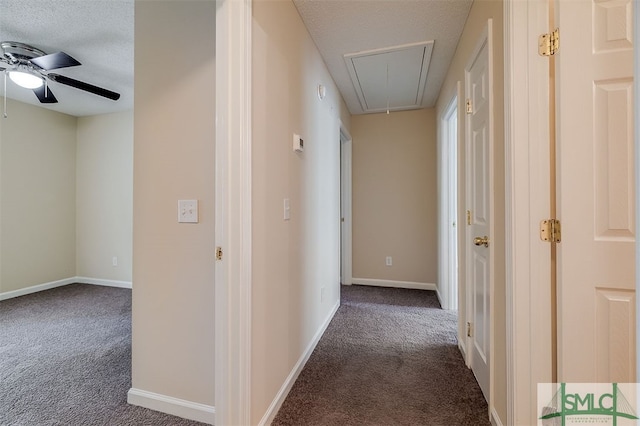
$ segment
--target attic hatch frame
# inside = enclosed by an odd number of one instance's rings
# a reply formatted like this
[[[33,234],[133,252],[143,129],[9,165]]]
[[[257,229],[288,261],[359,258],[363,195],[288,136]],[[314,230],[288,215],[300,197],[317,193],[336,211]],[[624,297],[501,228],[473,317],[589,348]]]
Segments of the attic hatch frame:
[[[346,54],[344,56],[345,63],[355,91],[364,113],[374,113],[405,110],[422,108],[422,104],[434,42],[433,40],[369,50]],[[414,100],[400,105],[391,105],[394,100],[390,99],[389,84],[389,77],[395,77],[393,70],[388,69],[394,54],[407,53],[412,50],[416,50],[416,54],[421,54],[420,68],[415,88],[416,92]],[[377,74],[382,74],[382,79],[386,79],[384,105],[378,106],[372,98],[367,99],[367,85],[371,83],[371,73],[365,74],[362,70],[358,71],[358,63],[360,59],[373,59],[382,60],[386,58],[386,68],[382,67]]]

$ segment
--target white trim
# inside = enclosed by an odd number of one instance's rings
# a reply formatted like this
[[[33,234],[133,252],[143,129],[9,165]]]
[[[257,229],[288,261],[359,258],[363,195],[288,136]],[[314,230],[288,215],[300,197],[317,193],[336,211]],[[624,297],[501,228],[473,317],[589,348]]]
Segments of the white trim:
[[[415,289],[437,291],[438,289],[436,283],[430,283],[410,282],[406,281],[384,280],[377,279],[359,278],[353,278],[353,285],[360,285],[386,287],[396,288]]]
[[[457,241],[452,237],[452,233],[457,235],[457,228],[451,223],[452,215],[456,215],[454,207],[457,202],[458,189],[452,175],[457,171],[456,162],[458,158],[457,152],[458,142],[458,124],[459,114],[458,109],[459,101],[458,97],[459,93],[457,89],[447,96],[448,103],[438,120],[438,136],[437,140],[438,160],[437,175],[438,183],[437,187],[439,211],[438,218],[438,281],[443,288],[441,305],[444,309],[457,310],[457,273],[453,266],[457,261],[457,255],[453,256],[453,251],[457,246]],[[452,144],[451,124],[454,118],[456,126],[455,143]],[[460,82],[456,83],[456,89],[460,88]],[[452,155],[452,149],[456,151],[456,155]],[[457,226],[458,220],[456,216],[455,221]],[[442,294],[438,291],[439,299]]]
[[[121,288],[132,289],[132,281],[123,281],[103,279],[77,276],[75,279],[77,283],[96,285],[112,287]]]
[[[331,310],[326,318],[297,362],[291,371],[261,420],[258,424],[259,426],[268,425],[272,422],[290,391],[293,385],[302,371],[313,351],[332,320],[340,305],[339,300]]]
[[[442,309],[449,309],[447,308],[446,308],[438,286],[436,286],[436,290],[435,290],[438,301]]]
[[[77,282],[75,277],[71,277],[73,278],[69,278],[50,282],[31,286],[24,288],[16,290],[0,293],[0,301],[34,293],[55,288],[75,283]]]
[[[223,250],[223,259],[215,263],[215,395],[218,423],[225,425],[246,425],[251,424],[251,252],[251,104],[251,74],[252,0],[219,0],[216,5],[216,65],[215,206],[215,241]]]
[[[465,359],[465,364],[467,367],[471,367],[467,364],[466,360],[469,358],[466,355],[466,348],[464,344],[464,339],[458,339],[458,347],[463,358],[464,361]]]
[[[640,9],[637,2],[633,5],[634,13],[633,23],[634,33],[634,87],[635,141],[634,145],[635,155],[635,187],[636,203],[635,207],[636,221],[636,236],[640,234],[640,80],[640,45],[637,40],[640,40]],[[635,259],[636,273],[636,295],[640,289],[640,239],[636,237],[636,255]],[[640,365],[640,315],[636,315],[636,365]],[[640,297],[636,297],[636,312],[640,312]],[[637,377],[636,381],[640,382],[640,369],[636,367]]]
[[[501,225],[496,223],[495,219],[497,207],[495,199],[495,187],[496,183],[495,174],[495,111],[494,113],[495,104],[494,93],[496,89],[496,84],[494,70],[494,49],[493,26],[493,18],[489,18],[487,24],[487,44],[488,50],[487,54],[488,64],[487,64],[489,88],[489,156],[489,182],[490,224],[489,237],[491,241],[496,241],[495,233],[496,227]],[[489,328],[490,332],[489,341],[489,345],[490,349],[487,355],[489,358],[489,396],[488,403],[490,408],[489,417],[495,406],[495,347],[496,325],[495,316],[496,304],[495,300],[496,268],[497,263],[495,245],[490,245],[489,250],[490,255],[489,288]]]
[[[549,31],[548,2],[524,2],[517,0],[506,0],[504,4],[505,106],[505,211],[506,301],[507,391],[507,424],[536,424],[536,382],[551,382],[550,345],[545,321],[550,315],[550,307],[543,294],[550,277],[550,259],[548,245],[540,244],[537,234],[538,221],[548,216],[549,209],[548,112],[548,61],[537,55],[537,35]]]
[[[505,284],[506,304],[505,308],[506,354],[506,413],[507,424],[514,424],[516,405],[515,398],[513,394],[515,386],[515,376],[514,363],[515,359],[514,318],[514,291],[513,287],[514,279],[514,242],[513,191],[515,176],[513,150],[515,132],[513,132],[514,116],[512,109],[516,98],[515,94],[516,88],[512,81],[517,74],[515,70],[517,65],[514,61],[518,53],[516,49],[520,40],[516,36],[516,14],[518,6],[513,0],[506,0],[503,4],[503,26],[504,74],[504,139],[505,161]]]
[[[134,388],[131,388],[127,394],[127,403],[187,419],[201,422],[213,425],[215,422],[215,407],[150,392]]]
[[[340,160],[341,166],[340,172],[341,198],[341,213],[344,220],[341,224],[341,283],[345,285],[351,285],[353,281],[352,270],[352,138],[348,131],[342,122],[340,122],[340,150],[341,156]]]
[[[31,286],[24,288],[2,293],[0,293],[0,301],[51,289],[77,283],[80,284],[96,285],[132,289],[132,282],[92,278],[76,276],[74,277],[64,279],[41,284]]]
[[[503,426],[503,424],[496,410],[495,411],[495,407],[491,407],[490,412],[490,421],[493,426]]]

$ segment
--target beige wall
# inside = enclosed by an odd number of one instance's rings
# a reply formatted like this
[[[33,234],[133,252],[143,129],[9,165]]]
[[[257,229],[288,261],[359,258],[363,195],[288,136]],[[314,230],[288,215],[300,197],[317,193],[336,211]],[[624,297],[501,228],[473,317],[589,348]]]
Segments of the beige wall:
[[[0,249],[0,294],[9,294],[14,291],[29,291],[30,287],[81,277],[87,277],[99,281],[131,282],[132,210],[132,112],[78,118],[8,99],[9,118],[0,120],[1,161],[0,166],[0,207],[1,238]],[[112,256],[118,256],[118,267],[112,267]],[[25,206],[21,210],[14,206]]]
[[[132,276],[132,213],[133,171],[133,111],[79,118],[77,122],[76,185],[76,275],[95,279],[131,282]],[[113,266],[112,261],[113,257],[117,257],[117,266]]]
[[[252,184],[253,188],[252,285],[252,424],[258,423],[312,340],[339,301],[340,199],[339,120],[349,127],[349,114],[316,48],[291,1],[258,1],[253,4],[252,72],[253,110]],[[295,153],[292,149],[293,132],[300,134],[305,142],[304,153]],[[291,220],[283,221],[283,201],[286,197],[291,200]],[[325,85],[328,93],[323,101],[317,97],[317,84]]]
[[[14,101],[8,100],[8,119],[0,118],[0,261],[1,265],[0,284],[0,293],[8,292],[75,276],[76,266],[75,238],[76,118],[71,116]]]
[[[493,405],[503,424],[506,423],[506,312],[505,285],[505,240],[504,228],[505,206],[504,167],[504,99],[503,70],[504,66],[503,47],[503,3],[492,0],[476,0],[473,4],[453,60],[442,88],[437,104],[438,115],[442,114],[455,92],[458,80],[464,83],[464,69],[479,40],[481,34],[489,18],[493,18],[493,56],[494,90],[493,94],[494,104],[494,155],[493,159],[494,169],[494,180],[493,191],[495,200],[493,205],[494,221],[493,225],[494,239],[493,243],[494,255],[492,266],[494,277],[493,306],[494,323],[493,382]],[[460,267],[459,284],[462,289],[465,285],[464,266],[466,261],[464,257],[466,240],[463,232],[459,232],[459,263]],[[460,190],[458,223],[465,223],[464,213],[466,209],[464,197],[464,174],[459,179]],[[464,121],[463,108],[459,108],[459,134],[464,136]],[[465,161],[463,144],[459,150],[459,170],[463,173]],[[460,292],[460,306],[465,306],[464,293]],[[464,310],[460,310],[460,323],[465,324]]]
[[[133,297],[132,386],[136,389],[212,406],[214,401],[214,241],[215,31],[215,1],[135,1],[135,52],[134,165]],[[177,223],[177,203],[178,199],[199,199],[199,224]]]
[[[361,279],[369,279],[423,283],[437,283],[437,166],[436,121],[434,108],[381,114],[360,115],[352,117],[353,161],[353,276],[356,283]],[[385,256],[392,256],[392,266],[385,266]]]

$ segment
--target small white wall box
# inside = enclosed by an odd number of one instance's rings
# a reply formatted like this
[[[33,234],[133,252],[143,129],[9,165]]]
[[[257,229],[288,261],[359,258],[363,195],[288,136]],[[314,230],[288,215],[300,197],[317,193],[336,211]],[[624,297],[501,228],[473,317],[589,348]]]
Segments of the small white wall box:
[[[293,137],[293,150],[297,152],[302,152],[304,149],[304,142],[302,138],[298,134],[294,134]]]
[[[198,223],[198,200],[178,200],[178,222],[183,223]]]

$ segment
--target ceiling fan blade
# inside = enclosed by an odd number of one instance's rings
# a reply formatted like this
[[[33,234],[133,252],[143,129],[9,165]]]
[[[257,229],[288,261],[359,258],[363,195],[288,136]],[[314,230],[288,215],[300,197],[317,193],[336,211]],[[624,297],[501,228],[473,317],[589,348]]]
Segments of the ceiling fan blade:
[[[58,52],[50,54],[31,59],[28,61],[45,70],[49,70],[70,67],[81,65],[77,60],[67,54],[63,52]]]
[[[55,73],[51,73],[46,76],[56,82],[76,88],[82,90],[107,98],[115,101],[120,98],[120,94],[109,90],[80,81],[64,76]]]
[[[34,92],[42,104],[43,103],[56,103],[58,102],[56,98],[48,87],[47,87],[45,92],[45,85],[42,86],[33,90]]]

